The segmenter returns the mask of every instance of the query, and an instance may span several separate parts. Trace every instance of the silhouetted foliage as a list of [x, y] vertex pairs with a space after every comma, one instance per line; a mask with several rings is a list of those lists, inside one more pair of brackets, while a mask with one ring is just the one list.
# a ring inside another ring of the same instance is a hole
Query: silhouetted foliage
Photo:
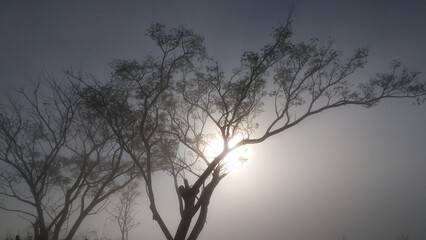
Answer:
[[12, 100], [0, 110], [0, 195], [6, 199], [20, 202], [22, 206], [14, 208], [4, 204], [0, 204], [0, 209], [18, 213], [32, 224], [34, 231], [34, 238], [38, 240], [57, 239], [72, 239], [83, 220], [89, 215], [94, 214], [100, 211], [110, 195], [124, 187], [136, 177], [133, 161], [127, 161], [123, 154], [124, 150], [118, 147], [108, 126], [89, 115], [82, 107], [79, 97], [73, 88], [65, 87], [47, 76], [48, 89], [43, 88], [38, 84], [29, 91], [21, 90], [17, 91], [18, 96], [17, 100]]
[[[316, 38], [308, 42], [293, 43], [290, 17], [287, 22], [274, 30], [272, 40], [259, 51], [248, 51], [242, 55], [240, 64], [235, 68], [230, 76], [226, 77], [219, 63], [207, 57], [200, 36], [185, 28], [166, 29], [164, 25], [155, 24], [146, 32], [159, 48], [159, 56], [150, 55], [140, 62], [133, 60], [115, 60], [112, 65], [111, 81], [90, 81], [79, 75], [69, 72], [75, 83], [82, 83], [79, 92], [84, 102], [93, 115], [107, 123], [112, 130], [120, 147], [133, 159], [146, 184], [147, 194], [153, 216], [167, 239], [197, 239], [206, 222], [208, 206], [215, 188], [229, 172], [226, 168], [225, 158], [228, 153], [241, 147], [259, 143], [298, 124], [310, 116], [331, 109], [348, 105], [373, 106], [383, 99], [392, 98], [415, 98], [419, 104], [425, 101], [425, 83], [418, 80], [420, 73], [407, 71], [399, 62], [391, 62], [390, 72], [378, 74], [368, 81], [360, 81], [349, 77], [355, 72], [366, 65], [368, 49], [357, 49], [349, 58], [344, 58], [341, 52], [334, 49], [332, 39], [323, 47]], [[176, 231], [173, 235], [163, 220], [157, 207], [153, 185], [152, 172], [164, 169], [173, 177], [181, 218]], [[208, 156], [207, 149], [216, 138], [223, 142], [223, 149], [215, 156]], [[270, 113], [274, 117], [268, 122], [257, 123], [258, 116]], [[273, 104], [272, 112], [266, 113], [265, 103]]]
[[[379, 74], [366, 81], [352, 78], [354, 72], [366, 66], [368, 50], [363, 48], [356, 50], [347, 58], [333, 47], [333, 39], [323, 46], [317, 39], [297, 43], [291, 42], [292, 32], [290, 16], [286, 23], [276, 28], [271, 36], [271, 41], [258, 51], [248, 51], [242, 54], [240, 62], [233, 70], [230, 76], [226, 76], [218, 61], [209, 58], [203, 45], [203, 38], [185, 27], [167, 29], [163, 24], [153, 24], [146, 33], [158, 46], [157, 54], [148, 55], [142, 61], [130, 60], [114, 60], [110, 80], [101, 81], [68, 71], [66, 75], [73, 87], [65, 87], [48, 76], [49, 92], [42, 93], [38, 84], [32, 91], [17, 91], [19, 98], [0, 108], [0, 195], [4, 198], [16, 200], [26, 206], [18, 210], [2, 204], [1, 209], [18, 213], [33, 224], [35, 239], [73, 239], [78, 228], [86, 217], [102, 210], [109, 197], [123, 189], [139, 175], [144, 181], [148, 200], [153, 217], [168, 240], [196, 240], [206, 223], [209, 203], [215, 189], [230, 170], [227, 166], [227, 155], [236, 149], [259, 143], [300, 123], [311, 116], [327, 110], [350, 105], [371, 107], [388, 98], [414, 98], [418, 104], [425, 101], [426, 83], [419, 81], [419, 73], [407, 70], [397, 61], [391, 62], [388, 72]], [[153, 176], [155, 171], [165, 171], [172, 177], [181, 218], [174, 234], [164, 221], [157, 205]], [[220, 141], [223, 147], [212, 157], [209, 149], [214, 141]], [[269, 120], [258, 122], [260, 116], [270, 116]], [[130, 203], [135, 200], [129, 191]], [[123, 225], [123, 232], [130, 230]]]

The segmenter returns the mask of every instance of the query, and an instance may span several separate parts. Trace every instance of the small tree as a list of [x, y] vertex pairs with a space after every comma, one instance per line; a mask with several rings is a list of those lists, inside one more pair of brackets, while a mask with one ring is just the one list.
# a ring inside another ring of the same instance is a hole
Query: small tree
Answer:
[[[240, 65], [234, 69], [232, 75], [226, 78], [218, 62], [206, 59], [201, 37], [184, 28], [167, 30], [163, 25], [155, 24], [149, 29], [147, 35], [152, 38], [160, 49], [160, 57], [149, 56], [141, 62], [123, 60], [114, 62], [111, 82], [89, 82], [79, 77], [74, 78], [87, 85], [79, 91], [86, 104], [111, 126], [121, 147], [131, 156], [145, 180], [147, 193], [154, 219], [159, 225], [166, 238], [170, 240], [197, 239], [206, 222], [209, 203], [214, 190], [228, 173], [226, 159], [230, 152], [242, 147], [260, 143], [271, 137], [297, 125], [311, 116], [328, 110], [349, 105], [372, 107], [381, 100], [391, 98], [416, 98], [419, 103], [424, 101], [426, 92], [425, 83], [417, 81], [419, 74], [402, 68], [400, 62], [392, 62], [389, 73], [379, 73], [369, 81], [359, 81], [349, 77], [357, 70], [365, 66], [368, 53], [367, 49], [356, 49], [354, 54], [345, 60], [341, 52], [333, 49], [333, 40], [321, 47], [318, 40], [296, 43], [291, 42], [291, 23], [289, 18], [286, 23], [274, 30], [271, 43], [267, 44], [258, 52], [248, 51], [242, 55]], [[152, 172], [160, 169], [167, 170], [173, 178], [181, 218], [174, 235], [165, 224], [157, 207], [153, 186]], [[218, 138], [222, 145], [215, 156], [208, 156], [208, 146]], [[256, 123], [259, 116], [269, 116], [269, 122]]]
[[120, 191], [120, 195], [117, 203], [113, 204], [113, 208], [109, 212], [111, 216], [111, 220], [117, 223], [119, 227], [121, 234], [121, 240], [129, 240], [128, 235], [131, 230], [139, 225], [140, 223], [135, 217], [135, 213], [136, 213], [135, 209], [137, 197], [141, 194], [138, 190], [139, 186], [137, 182], [133, 182]]

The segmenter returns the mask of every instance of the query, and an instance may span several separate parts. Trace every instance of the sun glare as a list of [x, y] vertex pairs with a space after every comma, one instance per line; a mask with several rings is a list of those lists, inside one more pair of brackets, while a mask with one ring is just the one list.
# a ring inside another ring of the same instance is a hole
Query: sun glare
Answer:
[[[223, 161], [224, 171], [229, 172], [235, 172], [241, 170], [245, 161], [248, 159], [248, 151], [246, 147], [242, 146], [228, 153], [225, 157]], [[223, 151], [223, 140], [219, 138], [214, 138], [209, 144], [206, 148], [206, 156], [212, 159], [218, 155]], [[229, 143], [230, 148], [234, 146], [240, 141], [242, 140], [242, 136], [235, 136]]]

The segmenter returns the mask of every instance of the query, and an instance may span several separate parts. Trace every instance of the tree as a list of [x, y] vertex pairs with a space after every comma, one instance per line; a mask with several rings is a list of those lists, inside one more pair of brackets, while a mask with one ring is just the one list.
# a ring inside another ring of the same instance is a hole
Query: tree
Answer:
[[[120, 145], [132, 158], [144, 179], [151, 210], [165, 237], [170, 240], [197, 239], [206, 222], [209, 203], [214, 190], [229, 172], [226, 155], [240, 148], [259, 143], [296, 125], [313, 115], [332, 109], [349, 105], [372, 107], [382, 100], [390, 98], [415, 98], [419, 104], [425, 101], [426, 85], [418, 80], [420, 73], [408, 71], [397, 61], [391, 63], [389, 72], [378, 74], [368, 81], [360, 81], [351, 77], [354, 72], [365, 66], [368, 53], [367, 49], [357, 49], [346, 61], [342, 53], [334, 49], [332, 39], [323, 47], [316, 38], [308, 42], [292, 43], [291, 18], [274, 30], [271, 41], [258, 52], [248, 51], [242, 55], [240, 65], [234, 69], [230, 77], [226, 78], [218, 62], [207, 58], [202, 43], [202, 38], [185, 28], [166, 30], [165, 25], [155, 24], [146, 33], [160, 49], [159, 57], [149, 56], [141, 62], [122, 60], [114, 61], [112, 79], [106, 83], [99, 81], [89, 82], [81, 77], [74, 77], [75, 81], [86, 83], [79, 91], [87, 106], [94, 111], [110, 125]], [[181, 219], [174, 234], [165, 224], [157, 207], [153, 189], [152, 172], [160, 169], [166, 170], [173, 177]], [[221, 149], [213, 158], [208, 152], [209, 145], [218, 139], [221, 143]], [[259, 116], [269, 116], [270, 122], [257, 123]]]
[[[32, 91], [18, 90], [18, 99], [9, 101], [9, 105], [2, 107], [0, 114], [0, 162], [1, 166], [0, 179], [0, 195], [7, 201], [0, 205], [0, 209], [15, 212], [30, 222], [33, 226], [35, 239], [39, 240], [56, 239], [72, 239], [78, 228], [86, 217], [101, 210], [110, 196], [130, 183], [136, 176], [132, 162], [127, 161], [122, 149], [118, 148], [107, 125], [103, 125], [81, 107], [81, 102], [73, 88], [63, 86], [51, 77], [47, 77], [48, 88], [43, 88], [38, 83]], [[19, 208], [8, 205], [12, 201], [16, 201], [22, 204]]]
[[141, 223], [137, 221], [134, 216], [135, 212], [136, 200], [140, 193], [137, 189], [139, 186], [136, 181], [128, 185], [120, 191], [120, 194], [118, 203], [114, 204], [112, 211], [107, 211], [110, 213], [112, 221], [117, 223], [119, 227], [121, 234], [121, 240], [129, 240], [128, 235], [131, 230], [136, 227]]

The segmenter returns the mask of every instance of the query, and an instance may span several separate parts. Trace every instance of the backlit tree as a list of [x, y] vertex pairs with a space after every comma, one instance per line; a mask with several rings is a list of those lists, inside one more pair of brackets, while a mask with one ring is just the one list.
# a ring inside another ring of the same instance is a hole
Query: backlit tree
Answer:
[[[112, 63], [113, 71], [110, 82], [90, 81], [83, 77], [70, 74], [76, 82], [85, 84], [79, 91], [87, 106], [111, 126], [119, 144], [134, 161], [146, 184], [146, 190], [154, 220], [158, 223], [165, 237], [170, 240], [197, 239], [206, 222], [209, 203], [216, 187], [231, 170], [229, 156], [236, 150], [262, 142], [269, 138], [297, 125], [311, 116], [335, 108], [351, 105], [371, 107], [385, 99], [398, 98], [414, 98], [419, 103], [423, 102], [426, 91], [424, 82], [418, 81], [419, 73], [407, 71], [399, 62], [391, 62], [389, 72], [378, 74], [369, 80], [355, 79], [352, 74], [365, 66], [368, 53], [367, 49], [358, 49], [346, 59], [340, 51], [333, 49], [333, 40], [322, 46], [318, 40], [295, 43], [291, 41], [292, 32], [290, 19], [274, 30], [271, 41], [258, 51], [248, 51], [243, 54], [240, 62], [233, 70], [230, 76], [226, 76], [219, 63], [206, 56], [201, 37], [185, 28], [167, 30], [164, 25], [154, 24], [146, 33], [156, 44], [159, 49], [159, 55], [150, 55], [140, 62], [132, 60], [119, 60]], [[173, 178], [181, 218], [175, 230], [169, 228], [165, 223], [156, 203], [152, 173], [160, 169], [167, 171]], [[267, 116], [269, 121], [257, 122], [260, 116]], [[215, 143], [220, 142], [219, 148]]]

